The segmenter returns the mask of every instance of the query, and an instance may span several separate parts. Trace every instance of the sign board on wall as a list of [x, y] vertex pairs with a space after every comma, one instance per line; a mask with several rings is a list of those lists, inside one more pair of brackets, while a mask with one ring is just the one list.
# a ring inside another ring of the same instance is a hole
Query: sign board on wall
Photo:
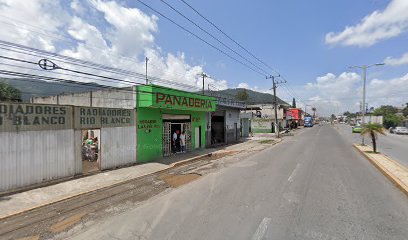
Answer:
[[78, 129], [88, 129], [108, 127], [116, 127], [135, 126], [135, 111], [132, 109], [106, 108], [77, 107], [62, 105], [31, 104], [29, 103], [0, 103], [0, 132], [36, 131], [47, 130]]
[[106, 108], [81, 107], [75, 107], [75, 129], [87, 129], [109, 127], [116, 127], [135, 126], [135, 111], [131, 109]]
[[206, 96], [194, 93], [173, 89], [151, 85], [145, 86], [138, 86], [137, 89], [138, 94], [137, 95], [138, 100], [137, 105], [139, 107], [152, 107], [166, 109], [188, 110], [191, 111], [203, 111], [208, 112], [215, 111], [216, 105], [216, 100], [214, 97]]
[[72, 127], [72, 107], [68, 106], [35, 104], [19, 103], [0, 103], [0, 132], [28, 131], [51, 130], [55, 130], [68, 129]]

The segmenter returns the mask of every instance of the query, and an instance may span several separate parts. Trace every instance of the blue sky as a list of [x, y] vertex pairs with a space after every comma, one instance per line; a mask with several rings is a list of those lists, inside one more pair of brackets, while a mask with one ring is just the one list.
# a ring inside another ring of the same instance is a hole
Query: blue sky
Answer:
[[[361, 96], [361, 71], [346, 68], [349, 66], [385, 62], [387, 66], [370, 69], [368, 75], [368, 101], [370, 106], [389, 104], [400, 105], [408, 101], [408, 53], [408, 33], [408, 5], [406, 0], [371, 0], [359, 1], [347, 0], [329, 1], [319, 0], [303, 1], [283, 0], [279, 1], [185, 0], [255, 55], [279, 72], [288, 80], [288, 84], [278, 90], [279, 96], [289, 101], [294, 96], [299, 99], [301, 106], [305, 104], [316, 106], [322, 114], [338, 113], [346, 110], [357, 111]], [[0, 23], [4, 27], [9, 27], [10, 21], [19, 23], [12, 34], [0, 34], [0, 39], [32, 46], [74, 57], [114, 66], [127, 68], [144, 73], [144, 57], [149, 56], [150, 75], [199, 86], [200, 82], [196, 75], [203, 70], [213, 78], [207, 81], [218, 89], [244, 87], [264, 92], [270, 91], [271, 81], [234, 61], [190, 35], [137, 1], [105, 1], [99, 0], [71, 1], [32, 0], [24, 1], [0, 0], [0, 15], [7, 17]], [[232, 48], [272, 74], [273, 73], [223, 36], [179, 0], [166, 1]], [[142, 0], [147, 4], [219, 47], [224, 48], [180, 16], [159, 0], [152, 1]], [[44, 30], [47, 34], [36, 34]]]

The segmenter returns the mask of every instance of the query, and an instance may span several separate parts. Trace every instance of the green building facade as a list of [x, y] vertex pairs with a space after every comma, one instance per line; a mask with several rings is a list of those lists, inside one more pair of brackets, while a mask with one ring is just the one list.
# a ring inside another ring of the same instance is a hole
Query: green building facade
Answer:
[[206, 130], [209, 128], [208, 117], [209, 112], [215, 111], [216, 105], [216, 99], [213, 97], [205, 96], [189, 92], [172, 89], [154, 85], [146, 85], [142, 86], [137, 86], [137, 105], [137, 158], [139, 163], [151, 161], [180, 151], [180, 146], [174, 144], [173, 139], [174, 133], [179, 134], [184, 131], [186, 135], [186, 147], [188, 151], [205, 147], [206, 139]]

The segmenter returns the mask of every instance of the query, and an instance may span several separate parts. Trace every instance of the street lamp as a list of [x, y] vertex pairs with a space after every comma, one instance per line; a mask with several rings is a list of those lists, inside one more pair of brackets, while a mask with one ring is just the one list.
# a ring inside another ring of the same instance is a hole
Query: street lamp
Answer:
[[[362, 117], [362, 125], [366, 124], [365, 123], [365, 115], [366, 109], [365, 109], [366, 91], [366, 73], [368, 68], [376, 66], [381, 66], [386, 65], [383, 63], [378, 63], [370, 65], [355, 66], [351, 66], [348, 68], [359, 68], [363, 70], [363, 101], [362, 106], [363, 104]], [[362, 137], [362, 145], [366, 145], [364, 143], [364, 134]]]

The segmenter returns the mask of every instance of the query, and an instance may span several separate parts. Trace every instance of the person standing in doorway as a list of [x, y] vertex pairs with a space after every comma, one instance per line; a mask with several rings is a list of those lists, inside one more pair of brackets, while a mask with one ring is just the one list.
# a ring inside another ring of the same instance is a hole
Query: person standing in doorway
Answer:
[[176, 141], [177, 143], [178, 136], [175, 130], [172, 137], [172, 150], [174, 154], [177, 152]]
[[186, 138], [185, 131], [183, 131], [180, 136], [180, 140], [181, 152], [184, 153], [185, 153], [186, 142]]

